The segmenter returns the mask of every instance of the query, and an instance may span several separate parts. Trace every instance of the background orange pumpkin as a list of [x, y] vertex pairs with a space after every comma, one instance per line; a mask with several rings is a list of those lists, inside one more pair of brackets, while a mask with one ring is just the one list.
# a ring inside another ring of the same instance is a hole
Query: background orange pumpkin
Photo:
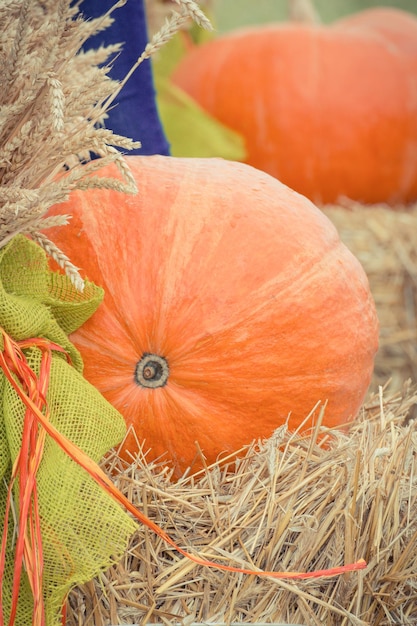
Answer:
[[[377, 319], [363, 267], [341, 242], [333, 225], [313, 204], [275, 179], [246, 165], [217, 159], [190, 159], [130, 156], [126, 158], [140, 191], [135, 197], [108, 190], [74, 192], [68, 203], [57, 205], [52, 212], [74, 214], [69, 226], [48, 230], [49, 235], [91, 279], [105, 288], [105, 299], [98, 311], [71, 338], [84, 357], [85, 375], [124, 416], [154, 458], [165, 453], [174, 462], [177, 476], [189, 466], [197, 470], [200, 464], [195, 461], [197, 440], [209, 463], [259, 438], [268, 436], [288, 419], [289, 427], [295, 430], [318, 402], [328, 402], [324, 422], [330, 427], [344, 424], [356, 417], [370, 380], [377, 343]], [[135, 451], [137, 447], [133, 434], [127, 438], [126, 448]], [[117, 175], [116, 169], [106, 168], [102, 175]], [[319, 411], [315, 412], [305, 427], [311, 426]]]
[[377, 8], [361, 12], [327, 25], [286, 22], [237, 30], [194, 48], [182, 61], [173, 73], [172, 79], [218, 120], [246, 137], [247, 162], [271, 174], [317, 203], [332, 203], [342, 196], [366, 203], [387, 202], [393, 204], [417, 200], [417, 16], [395, 9]]

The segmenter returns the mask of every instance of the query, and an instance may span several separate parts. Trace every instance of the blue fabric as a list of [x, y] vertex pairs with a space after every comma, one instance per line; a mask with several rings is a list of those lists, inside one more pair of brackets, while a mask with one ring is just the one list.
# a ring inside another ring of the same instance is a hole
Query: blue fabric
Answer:
[[[106, 127], [119, 134], [141, 142], [142, 148], [130, 151], [129, 154], [169, 154], [169, 145], [164, 133], [157, 110], [151, 64], [151, 60], [145, 60], [130, 78], [118, 96], [106, 122]], [[126, 4], [113, 12], [114, 22], [112, 26], [92, 37], [84, 44], [84, 49], [97, 48], [101, 45], [123, 43], [123, 50], [114, 61], [110, 76], [117, 80], [123, 79], [143, 51], [148, 41], [145, 11], [143, 0], [128, 0]], [[85, 18], [99, 17], [115, 4], [116, 0], [83, 0], [80, 9]]]

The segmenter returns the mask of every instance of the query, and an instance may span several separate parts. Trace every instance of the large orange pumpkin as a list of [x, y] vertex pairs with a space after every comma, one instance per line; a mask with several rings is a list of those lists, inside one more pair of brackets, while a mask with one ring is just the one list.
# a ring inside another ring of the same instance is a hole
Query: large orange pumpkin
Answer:
[[417, 200], [417, 17], [400, 10], [376, 7], [326, 25], [285, 22], [231, 32], [191, 50], [174, 71], [173, 80], [216, 118], [245, 137], [247, 145], [247, 162], [271, 174], [317, 203], [332, 203], [342, 196], [366, 203], [386, 202], [393, 204]]
[[[288, 419], [289, 428], [296, 429], [316, 404], [328, 402], [324, 422], [330, 427], [343, 425], [356, 417], [370, 381], [377, 344], [377, 319], [367, 280], [361, 265], [341, 242], [333, 225], [312, 203], [270, 176], [247, 165], [215, 159], [190, 159], [130, 156], [126, 158], [140, 191], [135, 197], [110, 190], [75, 191], [68, 202], [54, 207], [54, 212], [74, 214], [69, 226], [51, 229], [48, 234], [92, 280], [105, 288], [104, 302], [88, 322], [71, 337], [84, 359], [86, 376], [123, 415], [153, 459], [165, 453], [175, 464], [177, 476], [188, 467], [198, 468], [196, 441], [210, 464], [223, 453], [230, 453], [255, 439], [269, 436]], [[127, 438], [126, 450], [137, 450], [134, 434]], [[116, 170], [106, 168], [102, 175], [116, 175]], [[311, 426], [318, 413], [317, 409], [306, 426]]]

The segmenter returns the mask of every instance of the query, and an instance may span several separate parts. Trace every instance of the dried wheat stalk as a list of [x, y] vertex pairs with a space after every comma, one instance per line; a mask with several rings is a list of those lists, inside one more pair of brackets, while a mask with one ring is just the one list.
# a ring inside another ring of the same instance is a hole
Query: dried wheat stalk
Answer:
[[[191, 18], [207, 28], [207, 20], [194, 0], [178, 0], [178, 9], [167, 21], [161, 32], [155, 36], [124, 81], [117, 83], [108, 77], [110, 58], [121, 49], [115, 45], [86, 52], [81, 49], [87, 38], [108, 27], [117, 16], [117, 8], [127, 0], [120, 0], [101, 18], [85, 21], [77, 5], [72, 7], [70, 0], [3, 0], [0, 4], [0, 60], [2, 71], [0, 78], [0, 248], [19, 232], [29, 234], [64, 267], [73, 282], [82, 290], [83, 284], [76, 267], [39, 231], [49, 224], [43, 219], [50, 206], [66, 200], [73, 189], [108, 187], [128, 193], [137, 192], [134, 180], [118, 148], [128, 150], [139, 145], [128, 138], [118, 136], [104, 127], [106, 112], [132, 72], [173, 34], [185, 20]], [[122, 176], [119, 180], [100, 179], [93, 174], [108, 162], [116, 162]], [[100, 157], [91, 161], [92, 152]], [[65, 224], [68, 218], [64, 216], [61, 223]]]
[[[195, 2], [193, 7], [185, 0], [145, 0], [145, 7], [147, 18], [148, 31], [152, 36], [160, 30], [166, 19], [178, 5], [188, 5], [193, 11], [196, 23], [205, 28], [212, 27], [204, 16], [205, 25], [203, 26], [201, 19], [201, 10], [197, 13], [195, 9]], [[215, 1], [216, 0], [198, 0], [198, 5], [205, 8], [203, 9], [209, 12]], [[189, 24], [184, 24], [185, 29], [186, 27], [193, 22], [189, 19]]]
[[346, 200], [339, 205], [323, 207], [323, 211], [336, 227], [342, 240], [359, 260], [366, 271], [376, 306], [380, 327], [380, 345], [376, 358], [373, 385], [373, 390], [391, 380], [389, 391], [400, 389], [404, 381], [410, 378], [413, 382], [417, 382], [417, 249], [415, 243], [415, 234], [417, 227], [417, 203], [406, 207], [397, 207], [395, 211], [384, 205], [365, 206]]

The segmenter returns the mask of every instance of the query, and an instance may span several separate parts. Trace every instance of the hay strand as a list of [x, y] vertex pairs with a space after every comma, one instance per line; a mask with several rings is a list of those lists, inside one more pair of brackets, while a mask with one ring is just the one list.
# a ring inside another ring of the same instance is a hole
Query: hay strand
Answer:
[[408, 378], [417, 383], [417, 249], [416, 244], [417, 222], [417, 206], [391, 208], [383, 205], [373, 206], [366, 206], [347, 201], [341, 205], [324, 207], [323, 211], [335, 225], [343, 241], [361, 262], [368, 276], [372, 293], [375, 300], [380, 326], [380, 347], [376, 359], [373, 391], [390, 381], [390, 389], [394, 391], [399, 390]]
[[69, 599], [67, 624], [89, 623], [93, 609], [99, 612], [103, 624], [162, 623], [190, 622], [259, 623], [367, 625], [415, 624], [417, 620], [417, 440], [414, 423], [410, 416], [417, 402], [417, 390], [408, 388], [392, 397], [372, 396], [349, 434], [334, 433], [330, 449], [280, 428], [270, 440], [251, 446], [230, 472], [216, 464], [195, 476], [171, 483], [169, 471], [163, 462], [148, 464], [143, 452], [129, 468], [114, 454], [106, 460], [106, 470], [116, 475], [117, 485], [128, 498], [181, 545], [192, 546], [208, 559], [269, 570], [306, 570], [327, 568], [364, 557], [369, 563], [365, 571], [350, 573], [335, 579], [293, 581], [265, 579], [203, 568], [183, 558], [147, 529], [139, 528], [124, 558], [91, 585], [75, 589]]

